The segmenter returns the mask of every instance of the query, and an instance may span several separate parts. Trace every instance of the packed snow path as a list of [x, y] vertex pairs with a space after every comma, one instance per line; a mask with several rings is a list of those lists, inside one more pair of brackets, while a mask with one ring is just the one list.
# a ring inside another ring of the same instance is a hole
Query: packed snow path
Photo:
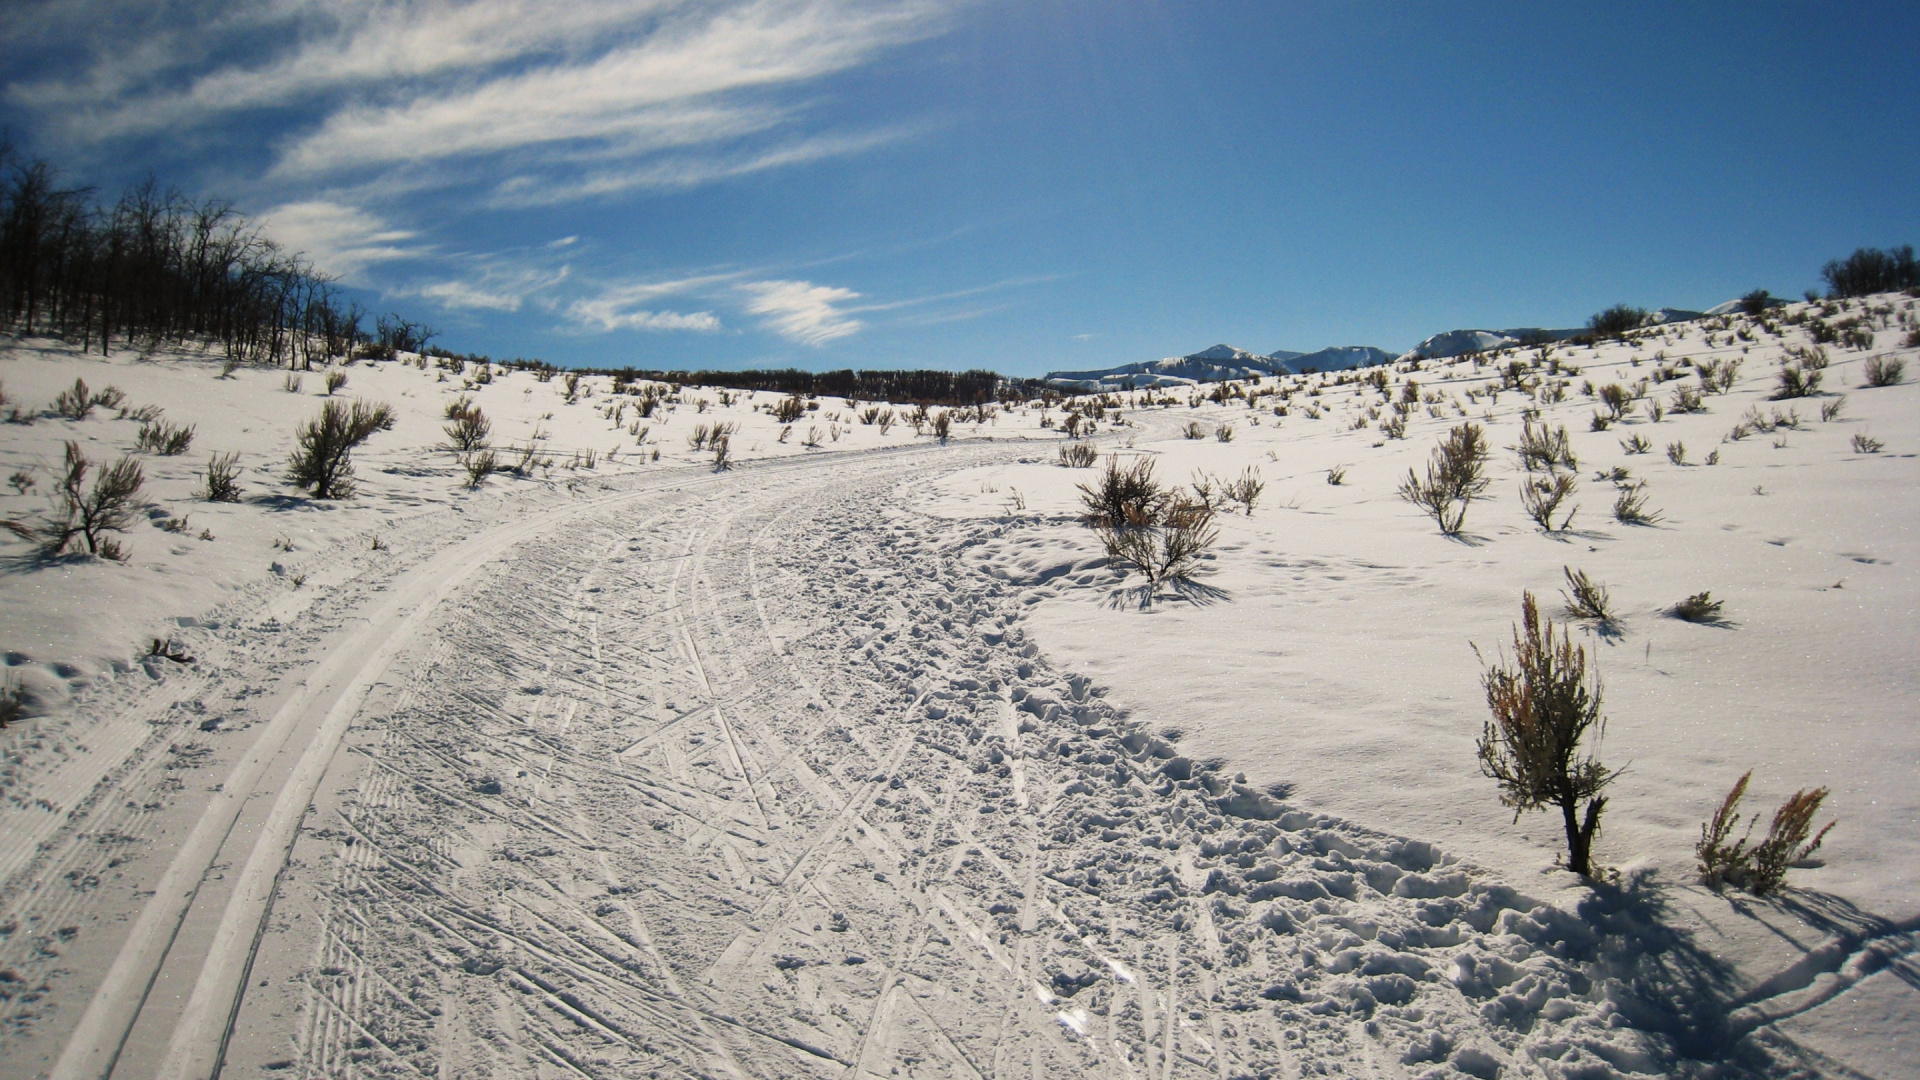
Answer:
[[[1050, 670], [1020, 626], [1033, 590], [984, 574], [968, 553], [1014, 523], [936, 521], [911, 511], [916, 487], [954, 468], [1021, 455], [1021, 448], [983, 447], [801, 460], [596, 494], [472, 537], [382, 578], [346, 581], [297, 641], [266, 645], [275, 617], [206, 636], [201, 664], [124, 698], [122, 765], [69, 819], [8, 833], [7, 1074], [71, 1077], [670, 1076], [1214, 1077], [1332, 1075], [1608, 1076], [1729, 1055], [1749, 1032], [1858, 968], [1912, 960], [1911, 936], [1864, 924], [1851, 944], [1741, 1002], [1712, 958], [1661, 931], [1636, 890], [1603, 891], [1577, 915], [1539, 904], [1411, 842], [1289, 808], [1127, 725], [1085, 681]], [[89, 916], [125, 887], [146, 896], [131, 926]], [[104, 975], [79, 988], [72, 970], [90, 948]]]

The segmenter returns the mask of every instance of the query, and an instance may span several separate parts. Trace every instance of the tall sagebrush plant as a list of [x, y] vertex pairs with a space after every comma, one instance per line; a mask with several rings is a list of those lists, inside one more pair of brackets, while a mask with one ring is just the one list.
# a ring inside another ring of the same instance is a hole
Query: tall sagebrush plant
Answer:
[[1540, 615], [1534, 595], [1523, 593], [1522, 623], [1514, 629], [1514, 654], [1511, 668], [1503, 661], [1484, 672], [1483, 682], [1491, 714], [1476, 745], [1482, 772], [1499, 784], [1501, 804], [1514, 808], [1516, 822], [1523, 811], [1558, 808], [1562, 815], [1568, 847], [1568, 869], [1585, 877], [1592, 877], [1591, 851], [1607, 799], [1601, 793], [1617, 775], [1599, 762], [1592, 751], [1604, 732], [1601, 684], [1596, 672], [1589, 680], [1585, 652]]
[[289, 463], [289, 480], [298, 487], [311, 491], [315, 498], [329, 499], [349, 497], [354, 491], [351, 451], [377, 432], [390, 429], [395, 421], [390, 406], [355, 400], [350, 407], [337, 400], [330, 400], [324, 404], [320, 415], [296, 428], [296, 446]]
[[16, 521], [0, 522], [0, 526], [25, 539], [36, 541], [44, 557], [58, 556], [79, 540], [91, 555], [122, 562], [127, 554], [115, 538], [107, 534], [124, 532], [133, 520], [145, 479], [140, 464], [128, 455], [100, 471], [89, 487], [87, 481], [94, 467], [76, 441], [66, 442], [64, 463], [56, 475], [52, 511], [38, 526]]
[[1469, 422], [1453, 428], [1434, 451], [1424, 482], [1411, 470], [1398, 491], [1402, 497], [1420, 507], [1434, 518], [1443, 534], [1451, 536], [1460, 533], [1470, 501], [1485, 492], [1491, 481], [1483, 473], [1490, 453], [1483, 429], [1477, 424]]

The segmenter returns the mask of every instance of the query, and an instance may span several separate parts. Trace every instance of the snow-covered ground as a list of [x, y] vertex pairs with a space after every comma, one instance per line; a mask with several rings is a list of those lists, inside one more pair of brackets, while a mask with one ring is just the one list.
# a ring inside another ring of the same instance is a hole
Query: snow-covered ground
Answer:
[[[0, 849], [0, 1072], [25, 1076], [1309, 1076], [1915, 1075], [1920, 1053], [1916, 655], [1920, 418], [1914, 383], [1860, 390], [1867, 356], [1906, 358], [1912, 299], [1869, 299], [1876, 342], [1831, 352], [1824, 397], [1765, 401], [1797, 325], [1674, 324], [1638, 341], [1394, 369], [1384, 390], [1344, 373], [1263, 381], [1258, 402], [1132, 404], [1093, 441], [1121, 459], [1148, 455], [1165, 482], [1258, 469], [1267, 487], [1251, 514], [1222, 514], [1220, 540], [1194, 583], [1146, 596], [1078, 523], [1077, 487], [1098, 474], [1056, 464], [1060, 410], [1006, 409], [943, 445], [826, 399], [782, 443], [770, 396], [685, 390], [640, 445], [604, 378], [573, 403], [524, 372], [477, 386], [404, 364], [354, 364], [339, 395], [393, 403], [400, 421], [356, 455], [361, 492], [337, 504], [304, 500], [279, 481], [295, 422], [317, 411], [321, 382], [182, 356], [83, 358], [52, 342], [19, 342], [0, 356], [0, 385], [29, 412], [79, 376], [199, 429], [190, 455], [143, 458], [156, 507], [188, 528], [133, 532], [129, 563], [35, 562], [19, 541], [0, 580], [0, 649], [39, 703], [3, 734], [7, 825]], [[1611, 586], [1619, 631], [1576, 630], [1606, 685], [1604, 761], [1621, 767], [1597, 851], [1612, 880], [1592, 887], [1557, 869], [1558, 824], [1504, 811], [1474, 761], [1484, 657], [1507, 643], [1526, 588], [1558, 618], [1563, 565]], [[1761, 805], [1822, 784], [1839, 827], [1779, 897], [1707, 892], [1690, 870], [1699, 823], [1746, 768]], [[1394, 491], [1449, 427], [1471, 417], [1489, 429], [1496, 485], [1452, 540]], [[1525, 408], [1570, 431], [1582, 481], [1572, 531], [1548, 536], [1519, 512], [1512, 445]], [[447, 402], [464, 391], [493, 419], [496, 444], [541, 444], [554, 466], [468, 490], [440, 431]], [[1707, 358], [1741, 358], [1740, 379], [1696, 415], [1632, 416], [1599, 433], [1582, 387], [1674, 374], [1645, 391], [1664, 405]], [[106, 411], [0, 427], [0, 468], [51, 464], [71, 438], [98, 460], [131, 449], [135, 424]], [[193, 473], [210, 450], [242, 453], [247, 501], [195, 502]], [[1614, 466], [1647, 481], [1656, 525], [1613, 522]], [[694, 423], [734, 422], [735, 470], [686, 445]], [[1685, 624], [1661, 610], [1703, 589], [1726, 602], [1724, 625]], [[1751, 408], [1798, 412], [1800, 427], [1725, 439]], [[1410, 381], [1420, 388], [1402, 440], [1379, 424]], [[0, 515], [26, 520], [44, 504], [45, 469]], [[1516, 359], [1542, 390], [1484, 393]], [[192, 662], [140, 657], [153, 636], [172, 636]]]

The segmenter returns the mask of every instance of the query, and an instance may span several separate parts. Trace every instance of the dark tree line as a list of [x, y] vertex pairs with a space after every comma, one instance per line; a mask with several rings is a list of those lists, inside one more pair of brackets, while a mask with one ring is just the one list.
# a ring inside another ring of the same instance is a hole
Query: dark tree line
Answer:
[[883, 370], [812, 372], [794, 369], [729, 371], [648, 371], [629, 368], [602, 371], [630, 382], [644, 380], [678, 384], [903, 403], [951, 406], [969, 406], [1001, 400], [1023, 400], [1040, 395], [1043, 387], [1039, 381], [1009, 379], [991, 371]]
[[1852, 297], [1920, 287], [1920, 268], [1910, 244], [1887, 250], [1860, 248], [1846, 259], [1829, 261], [1822, 269], [1822, 277], [1828, 287], [1828, 295], [1835, 298]]
[[224, 200], [194, 203], [151, 178], [126, 190], [112, 206], [97, 201], [93, 189], [64, 187], [48, 162], [25, 159], [0, 145], [0, 325], [19, 333], [60, 337], [105, 354], [111, 346], [193, 341], [217, 343], [230, 359], [244, 363], [310, 367], [314, 361], [349, 352], [362, 339], [360, 306], [343, 302], [326, 277], [300, 255], [284, 250]]

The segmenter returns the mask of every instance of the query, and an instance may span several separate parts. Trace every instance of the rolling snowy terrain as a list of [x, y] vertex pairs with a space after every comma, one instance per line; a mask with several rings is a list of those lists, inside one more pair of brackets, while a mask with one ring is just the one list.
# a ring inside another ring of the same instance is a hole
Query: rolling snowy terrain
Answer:
[[[312, 501], [281, 481], [295, 425], [318, 411], [325, 373], [239, 368], [188, 355], [85, 357], [54, 341], [9, 341], [0, 352], [0, 386], [26, 423], [0, 424], [0, 519], [38, 521], [66, 441], [104, 464], [133, 449], [141, 405], [196, 429], [188, 454], [141, 454], [149, 506], [126, 537], [127, 562], [0, 549], [0, 652], [32, 706], [0, 735], [0, 1062], [3, 1076], [923, 1076], [1300, 1077], [1913, 1076], [1920, 1053], [1919, 693], [1920, 393], [1913, 381], [1863, 388], [1869, 358], [1917, 367], [1914, 299], [1894, 294], [1657, 326], [1626, 341], [1524, 348], [1068, 402], [1094, 433], [1069, 440], [1064, 408], [1035, 402], [949, 418], [951, 439], [915, 433], [910, 406], [825, 400], [785, 422], [778, 395], [686, 388], [639, 412], [610, 382], [391, 362], [344, 365], [338, 396], [392, 404], [397, 422], [356, 452], [357, 495]], [[1570, 627], [1605, 681], [1605, 761], [1624, 770], [1605, 815], [1596, 884], [1561, 870], [1558, 822], [1505, 811], [1475, 761], [1485, 667], [1510, 641], [1524, 589]], [[1078, 498], [1107, 464], [1146, 459], [1164, 484], [1265, 483], [1252, 506], [1220, 504], [1219, 539], [1193, 578], [1149, 589], [1108, 561]], [[1778, 896], [1708, 891], [1692, 869], [1699, 824], [1747, 768], [1758, 810], [1817, 785], [1839, 827]], [[1452, 538], [1395, 491], [1451, 427], [1485, 425], [1494, 484]], [[1568, 429], [1579, 481], [1571, 527], [1546, 533], [1520, 511], [1513, 446], [1525, 421]], [[473, 487], [441, 428], [461, 398], [490, 417], [503, 471]], [[1608, 584], [1620, 617], [1610, 626], [1563, 619], [1564, 566]], [[242, 501], [210, 504], [194, 495], [208, 452], [241, 454]], [[125, 397], [76, 421], [46, 409], [77, 378]], [[1772, 401], [1783, 359], [1826, 355], [1814, 395]], [[1609, 514], [1622, 485], [1644, 481], [1655, 520], [1624, 525]], [[1671, 604], [1705, 590], [1726, 604], [1717, 624], [1669, 618]], [[1624, 387], [1623, 417], [1593, 431], [1598, 389]], [[1688, 413], [1674, 406], [1735, 360], [1738, 374]], [[691, 436], [732, 424], [726, 469]], [[1105, 460], [1064, 468], [1059, 448], [1088, 441]], [[1811, 338], [1847, 323], [1853, 348]]]

